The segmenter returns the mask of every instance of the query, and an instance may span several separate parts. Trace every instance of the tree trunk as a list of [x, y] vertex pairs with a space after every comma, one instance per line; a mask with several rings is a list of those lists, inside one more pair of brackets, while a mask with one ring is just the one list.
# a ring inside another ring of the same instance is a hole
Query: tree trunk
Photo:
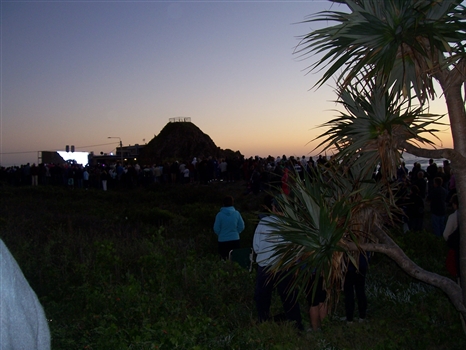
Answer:
[[[435, 76], [439, 82], [443, 90], [450, 120], [451, 130], [453, 139], [454, 149], [427, 150], [418, 148], [405, 142], [404, 146], [407, 151], [415, 156], [438, 158], [443, 157], [450, 160], [455, 178], [459, 202], [458, 217], [458, 222], [460, 229], [460, 275], [461, 297], [461, 304], [451, 298], [457, 298], [456, 292], [450, 293], [443, 289], [441, 285], [436, 285], [447, 293], [455, 306], [462, 314], [466, 321], [466, 314], [463, 307], [466, 303], [466, 114], [464, 102], [461, 92], [461, 89], [464, 84], [464, 78], [466, 71], [466, 61], [464, 60], [457, 65], [456, 69], [439, 71]], [[428, 276], [429, 280], [433, 276]], [[463, 309], [458, 309], [459, 305]], [[396, 252], [395, 256], [400, 255]]]
[[349, 243], [347, 247], [351, 250], [356, 250], [362, 249], [365, 251], [378, 252], [386, 255], [398, 264], [400, 268], [411, 276], [430, 285], [440, 288], [448, 296], [456, 310], [458, 310], [465, 321], [466, 319], [466, 307], [464, 302], [463, 302], [462, 289], [456, 282], [449, 278], [435, 273], [424, 270], [414, 263], [404, 252], [390, 237], [384, 234], [384, 240], [388, 244], [368, 243], [363, 243], [359, 245], [359, 249], [354, 243]]
[[450, 70], [447, 74], [439, 76], [439, 82], [443, 90], [450, 119], [454, 148], [457, 154], [463, 156], [452, 159], [452, 168], [455, 175], [456, 185], [459, 200], [458, 219], [460, 230], [460, 281], [463, 297], [463, 302], [466, 301], [466, 209], [466, 163], [463, 158], [466, 157], [466, 114], [464, 102], [461, 89], [465, 83], [464, 79], [466, 71], [466, 62], [464, 59], [457, 65], [457, 69]]

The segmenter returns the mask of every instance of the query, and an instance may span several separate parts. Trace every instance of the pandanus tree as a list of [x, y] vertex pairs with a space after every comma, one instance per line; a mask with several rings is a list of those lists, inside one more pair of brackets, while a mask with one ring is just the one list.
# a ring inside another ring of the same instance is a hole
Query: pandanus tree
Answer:
[[[313, 31], [303, 37], [295, 52], [304, 56], [318, 57], [308, 69], [324, 72], [315, 87], [319, 87], [335, 76], [337, 84], [337, 100], [345, 109], [338, 117], [325, 124], [326, 131], [318, 137], [326, 150], [332, 149], [335, 155], [329, 167], [323, 168], [312, 181], [294, 180], [290, 196], [280, 196], [279, 200], [284, 216], [278, 228], [286, 242], [277, 249], [276, 271], [286, 269], [296, 275], [295, 283], [303, 285], [313, 270], [324, 275], [327, 287], [331, 287], [345, 276], [344, 255], [354, 259], [356, 253], [372, 251], [386, 254], [411, 276], [442, 289], [449, 297], [456, 309], [466, 318], [466, 117], [464, 95], [466, 71], [466, 10], [461, 0], [332, 0], [347, 6], [344, 11], [324, 11], [309, 18], [305, 23], [324, 22], [327, 26]], [[392, 239], [386, 222], [394, 220], [398, 209], [396, 203], [397, 183], [392, 180], [404, 151], [421, 157], [450, 159], [456, 177], [459, 196], [461, 286], [449, 278], [425, 270], [414, 263]], [[434, 80], [438, 82], [446, 103], [454, 145], [453, 149], [438, 149], [426, 134], [435, 135], [439, 116], [428, 114], [429, 102], [436, 97]], [[374, 168], [379, 165], [383, 176], [382, 181], [374, 182], [370, 176]]]

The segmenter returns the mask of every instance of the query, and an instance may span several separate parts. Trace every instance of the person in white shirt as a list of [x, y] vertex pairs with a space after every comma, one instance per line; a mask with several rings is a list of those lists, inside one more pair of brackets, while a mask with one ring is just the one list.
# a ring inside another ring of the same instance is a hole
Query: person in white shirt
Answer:
[[458, 197], [455, 193], [455, 195], [453, 195], [450, 201], [454, 211], [453, 213], [449, 215], [443, 234], [444, 239], [447, 241], [450, 235], [457, 229], [458, 225]]
[[[273, 290], [276, 288], [281, 299], [285, 313], [284, 318], [294, 324], [298, 330], [303, 330], [302, 319], [299, 304], [297, 300], [297, 292], [289, 290], [291, 282], [291, 276], [280, 273], [273, 275], [269, 273], [269, 269], [273, 264], [276, 258], [274, 255], [276, 246], [283, 241], [280, 235], [272, 234], [276, 229], [274, 225], [279, 219], [280, 212], [277, 204], [270, 196], [266, 200], [266, 206], [273, 211], [275, 215], [267, 216], [261, 219], [255, 231], [253, 242], [253, 249], [257, 255], [256, 260], [258, 265], [254, 298], [258, 312], [259, 322], [263, 322], [273, 318], [269, 316]], [[272, 319], [277, 319], [277, 316]]]
[[225, 159], [222, 159], [218, 167], [219, 167], [220, 173], [220, 177], [221, 181], [226, 181], [227, 177], [227, 169], [228, 165]]
[[44, 311], [35, 293], [30, 286], [17, 263], [2, 240], [0, 238], [0, 350], [49, 350], [51, 346], [50, 332]]

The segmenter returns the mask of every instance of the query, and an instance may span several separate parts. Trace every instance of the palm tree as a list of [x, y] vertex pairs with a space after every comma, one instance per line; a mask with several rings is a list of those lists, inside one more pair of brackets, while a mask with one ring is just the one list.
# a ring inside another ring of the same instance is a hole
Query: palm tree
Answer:
[[[346, 255], [357, 266], [360, 247], [364, 244], [373, 244], [379, 241], [382, 232], [385, 232], [385, 223], [392, 221], [387, 215], [390, 211], [389, 198], [380, 183], [373, 180], [361, 163], [343, 166], [338, 162], [331, 161], [329, 165], [323, 166], [310, 178], [308, 174], [303, 178], [296, 174], [291, 175], [293, 184], [289, 195], [280, 195], [275, 197], [282, 213], [279, 220], [274, 225], [276, 229], [275, 233], [284, 239], [275, 252], [277, 258], [272, 270], [276, 273], [286, 271], [294, 276], [294, 286], [306, 286], [313, 273], [324, 276], [327, 290], [339, 290], [345, 274], [347, 262]], [[380, 229], [376, 235], [370, 233], [373, 226]], [[307, 288], [297, 288], [302, 294]]]
[[339, 99], [335, 102], [342, 105], [346, 112], [339, 112], [340, 116], [322, 125], [327, 130], [316, 139], [324, 139], [316, 148], [323, 146], [327, 149], [334, 148], [341, 151], [335, 156], [338, 160], [347, 162], [347, 158], [354, 159], [367, 165], [369, 172], [379, 164], [381, 173], [384, 174], [383, 182], [391, 182], [396, 176], [396, 172], [401, 160], [403, 145], [407, 142], [416, 145], [420, 144], [433, 145], [432, 141], [420, 135], [427, 134], [434, 137], [438, 130], [431, 127], [437, 124], [442, 125], [438, 120], [442, 117], [434, 114], [426, 113], [424, 107], [414, 105], [411, 98], [400, 97], [393, 90], [387, 91], [373, 80], [363, 82], [359, 81], [345, 88], [340, 85], [339, 92]]
[[[339, 150], [332, 159], [329, 166], [321, 167], [312, 178], [301, 180], [298, 175], [293, 177], [290, 196], [278, 196], [283, 214], [282, 220], [277, 224], [277, 233], [283, 236], [285, 241], [276, 252], [279, 257], [273, 269], [277, 272], [285, 270], [294, 275], [297, 287], [305, 285], [314, 270], [325, 277], [327, 290], [338, 290], [344, 277], [348, 259], [343, 259], [346, 254], [356, 267], [360, 252], [379, 252], [389, 256], [411, 275], [444, 290], [459, 311], [464, 312], [460, 287], [449, 278], [425, 271], [410, 260], [392, 239], [390, 230], [403, 214], [397, 204], [405, 184], [394, 180], [394, 175], [401, 156], [396, 146], [402, 139], [421, 144], [432, 142], [422, 137], [422, 133], [432, 134], [435, 130], [425, 127], [436, 123], [438, 116], [423, 113], [422, 107], [414, 107], [402, 99], [395, 99], [393, 94], [380, 94], [376, 87], [365, 94], [353, 84], [341, 96], [339, 102], [347, 110], [336, 118], [324, 124], [329, 130], [317, 138], [324, 138], [322, 144]], [[373, 176], [373, 171], [379, 164], [382, 174], [389, 174], [376, 181]]]
[[[304, 57], [316, 54], [324, 54], [310, 66], [310, 70], [324, 70], [322, 77], [316, 84], [318, 88], [336, 74], [338, 85], [338, 99], [348, 112], [328, 123], [329, 131], [321, 136], [324, 144], [337, 149], [340, 160], [350, 161], [352, 166], [366, 163], [371, 166], [380, 161], [386, 178], [385, 189], [390, 192], [390, 181], [401, 152], [406, 151], [417, 156], [449, 159], [457, 177], [457, 186], [460, 197], [460, 217], [466, 218], [466, 116], [464, 94], [466, 71], [466, 9], [461, 0], [329, 0], [338, 3], [345, 3], [350, 11], [323, 11], [304, 22], [333, 22], [337, 24], [313, 31], [302, 38], [296, 52]], [[385, 253], [393, 259], [407, 272], [418, 279], [439, 287], [445, 291], [456, 308], [466, 318], [466, 220], [460, 220], [461, 282], [461, 288], [449, 279], [426, 271], [414, 264], [380, 227], [376, 222], [363, 230], [371, 239], [366, 243], [356, 238], [344, 245], [341, 237], [333, 250], [360, 249]], [[429, 144], [428, 140], [419, 135], [424, 132], [432, 134], [437, 130], [430, 128], [430, 124], [436, 121], [436, 117], [425, 113], [430, 101], [436, 97], [434, 79], [440, 84], [447, 106], [454, 143], [454, 149], [426, 149], [419, 146]], [[356, 218], [344, 222], [347, 232], [361, 224], [362, 215], [355, 211], [353, 204], [345, 202], [350, 207], [344, 209]], [[293, 227], [305, 219], [303, 215], [288, 222], [288, 227]], [[283, 201], [283, 206], [301, 208], [300, 204]], [[290, 244], [297, 244], [292, 235], [287, 233]], [[309, 256], [315, 255], [318, 250], [311, 248]], [[321, 209], [325, 206], [317, 200], [315, 205]], [[345, 235], [335, 230], [336, 238]], [[308, 257], [311, 263], [317, 263], [314, 257]], [[302, 194], [303, 189], [299, 186], [296, 191]], [[294, 247], [296, 253], [304, 248]], [[414, 107], [415, 101], [419, 101], [419, 107]], [[389, 205], [390, 211], [394, 204], [393, 200]], [[327, 281], [331, 274], [326, 272]]]

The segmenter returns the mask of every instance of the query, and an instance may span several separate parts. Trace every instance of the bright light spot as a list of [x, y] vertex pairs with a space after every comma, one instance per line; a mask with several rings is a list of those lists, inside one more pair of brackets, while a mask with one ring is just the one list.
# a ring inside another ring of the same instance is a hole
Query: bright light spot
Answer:
[[80, 165], [86, 166], [88, 163], [88, 158], [89, 152], [73, 152], [57, 151], [58, 154], [66, 161], [71, 160], [75, 160], [77, 164], [82, 164]]

